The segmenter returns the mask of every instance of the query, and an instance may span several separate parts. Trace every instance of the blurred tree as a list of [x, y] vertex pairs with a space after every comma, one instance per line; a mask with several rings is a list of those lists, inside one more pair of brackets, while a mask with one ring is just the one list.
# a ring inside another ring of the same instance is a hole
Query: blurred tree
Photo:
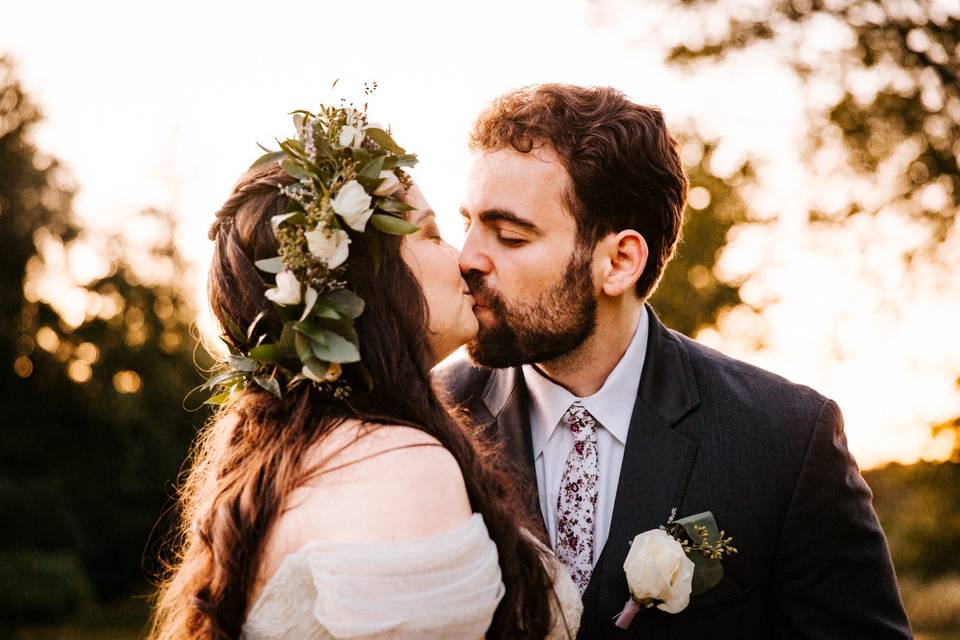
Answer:
[[[764, 3], [739, 0], [660, 0], [663, 24], [683, 24], [683, 30], [660, 30], [670, 64], [694, 71], [748, 52], [782, 60], [807, 90], [810, 146], [805, 153], [812, 174], [820, 184], [827, 184], [838, 171], [844, 172], [845, 197], [840, 202], [816, 207], [809, 216], [814, 225], [840, 225], [862, 216], [890, 214], [908, 221], [921, 239], [903, 254], [908, 266], [920, 265], [917, 277], [929, 277], [931, 264], [955, 279], [957, 248], [960, 242], [960, 2], [953, 0], [770, 0]], [[955, 458], [960, 459], [960, 418], [936, 426], [937, 431], [952, 430], [955, 434]], [[839, 163], [831, 162], [831, 152], [844, 159]], [[601, 14], [605, 1], [594, 0]], [[643, 3], [644, 12], [653, 5]]]
[[675, 256], [668, 265], [650, 302], [667, 326], [693, 337], [698, 330], [714, 324], [721, 309], [741, 304], [737, 283], [726, 281], [718, 274], [717, 263], [730, 231], [737, 224], [747, 222], [747, 208], [737, 190], [753, 178], [752, 167], [746, 162], [728, 175], [717, 175], [711, 170], [716, 143], [703, 141], [691, 128], [689, 133], [677, 136], [682, 139], [682, 152], [689, 181], [688, 200], [681, 237]]
[[[41, 117], [14, 77], [10, 60], [0, 57], [0, 336], [0, 492], [0, 586], [0, 618], [7, 624], [67, 615], [88, 597], [109, 598], [144, 589], [143, 548], [168, 499], [167, 489], [175, 479], [196, 428], [207, 413], [183, 411], [184, 396], [200, 381], [192, 359], [197, 342], [189, 330], [195, 313], [180, 285], [185, 267], [173, 244], [173, 222], [170, 216], [153, 210], [132, 217], [132, 234], [84, 233], [72, 216], [72, 189], [56, 161], [38, 151], [30, 140], [30, 129]], [[99, 273], [83, 281], [73, 271], [78, 256], [102, 267]]]
[[956, 552], [960, 547], [960, 512], [956, 507], [960, 500], [960, 464], [948, 462], [938, 463], [921, 462], [913, 465], [890, 464], [882, 468], [865, 471], [863, 475], [874, 493], [873, 503], [887, 536], [898, 573], [916, 575], [926, 580], [947, 574], [960, 574], [960, 559]]

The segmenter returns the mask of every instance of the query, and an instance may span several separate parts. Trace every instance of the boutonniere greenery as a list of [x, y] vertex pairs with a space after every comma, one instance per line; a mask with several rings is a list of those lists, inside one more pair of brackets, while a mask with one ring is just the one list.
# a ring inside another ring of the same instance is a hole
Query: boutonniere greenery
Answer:
[[687, 607], [691, 596], [701, 594], [716, 586], [723, 576], [722, 557], [738, 552], [732, 545], [732, 537], [727, 537], [724, 531], [719, 530], [712, 512], [704, 512], [677, 520], [675, 507], [665, 526], [636, 535], [624, 564], [630, 596], [623, 609], [616, 617], [615, 626], [627, 629], [635, 615], [643, 609], [654, 607], [669, 613], [678, 613]]

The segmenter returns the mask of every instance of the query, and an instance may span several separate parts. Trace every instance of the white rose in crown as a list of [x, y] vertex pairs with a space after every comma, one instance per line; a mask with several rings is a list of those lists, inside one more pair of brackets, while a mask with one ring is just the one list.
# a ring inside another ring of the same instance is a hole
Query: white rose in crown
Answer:
[[643, 532], [634, 538], [623, 566], [630, 594], [630, 598], [615, 619], [615, 625], [625, 630], [640, 610], [653, 607], [672, 614], [680, 613], [688, 606], [691, 596], [700, 594], [714, 587], [722, 577], [723, 571], [720, 561], [723, 556], [736, 553], [732, 540], [719, 530], [712, 514], [705, 512], [678, 520], [674, 509], [665, 527]]
[[401, 184], [396, 174], [392, 171], [381, 171], [380, 175], [381, 183], [374, 192], [374, 195], [379, 196], [390, 196], [400, 188]]
[[344, 263], [348, 257], [350, 240], [348, 234], [343, 229], [331, 230], [319, 226], [313, 230], [304, 233], [310, 253], [325, 263], [329, 269], [333, 269]]
[[265, 296], [270, 300], [277, 304], [284, 305], [296, 305], [300, 303], [301, 299], [301, 285], [292, 271], [284, 270], [276, 274], [276, 287], [269, 289], [265, 292]]
[[334, 210], [346, 223], [349, 227], [359, 232], [363, 232], [367, 222], [374, 211], [371, 207], [372, 199], [363, 186], [356, 180], [351, 180], [342, 186], [331, 204]]
[[338, 141], [341, 147], [360, 147], [364, 141], [365, 135], [364, 130], [361, 128], [349, 125], [345, 125], [340, 132]]

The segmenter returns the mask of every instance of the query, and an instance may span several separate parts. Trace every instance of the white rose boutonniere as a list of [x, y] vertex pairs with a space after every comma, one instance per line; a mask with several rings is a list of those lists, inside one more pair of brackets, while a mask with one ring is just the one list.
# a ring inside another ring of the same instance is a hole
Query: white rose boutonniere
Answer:
[[351, 180], [344, 185], [337, 194], [331, 204], [334, 210], [346, 223], [349, 227], [359, 232], [363, 232], [367, 222], [374, 211], [371, 207], [372, 199], [363, 186], [357, 180]]
[[630, 596], [622, 611], [615, 618], [615, 625], [626, 630], [637, 613], [646, 608], [654, 607], [671, 614], [679, 613], [687, 607], [691, 597], [713, 588], [721, 579], [723, 572], [720, 560], [724, 555], [736, 553], [736, 549], [731, 546], [732, 538], [724, 538], [724, 531], [719, 531], [711, 512], [705, 512], [675, 521], [676, 508], [674, 509], [666, 526], [638, 534], [633, 540], [624, 565]]
[[655, 529], [637, 535], [634, 539], [624, 565], [628, 584], [633, 599], [652, 604], [658, 601], [657, 608], [670, 613], [677, 613], [685, 608], [689, 602], [695, 565], [688, 557], [679, 541], [663, 530]]

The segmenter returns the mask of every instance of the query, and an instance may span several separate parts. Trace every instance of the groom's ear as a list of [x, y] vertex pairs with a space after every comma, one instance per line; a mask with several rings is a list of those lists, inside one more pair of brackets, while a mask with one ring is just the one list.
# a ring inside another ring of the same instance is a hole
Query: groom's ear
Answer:
[[647, 262], [649, 254], [647, 243], [641, 234], [634, 230], [627, 229], [615, 234], [611, 233], [599, 242], [595, 256], [602, 260], [602, 270], [603, 278], [601, 284], [602, 289], [605, 294], [612, 297], [617, 297], [630, 290], [635, 290], [635, 286], [643, 272]]

